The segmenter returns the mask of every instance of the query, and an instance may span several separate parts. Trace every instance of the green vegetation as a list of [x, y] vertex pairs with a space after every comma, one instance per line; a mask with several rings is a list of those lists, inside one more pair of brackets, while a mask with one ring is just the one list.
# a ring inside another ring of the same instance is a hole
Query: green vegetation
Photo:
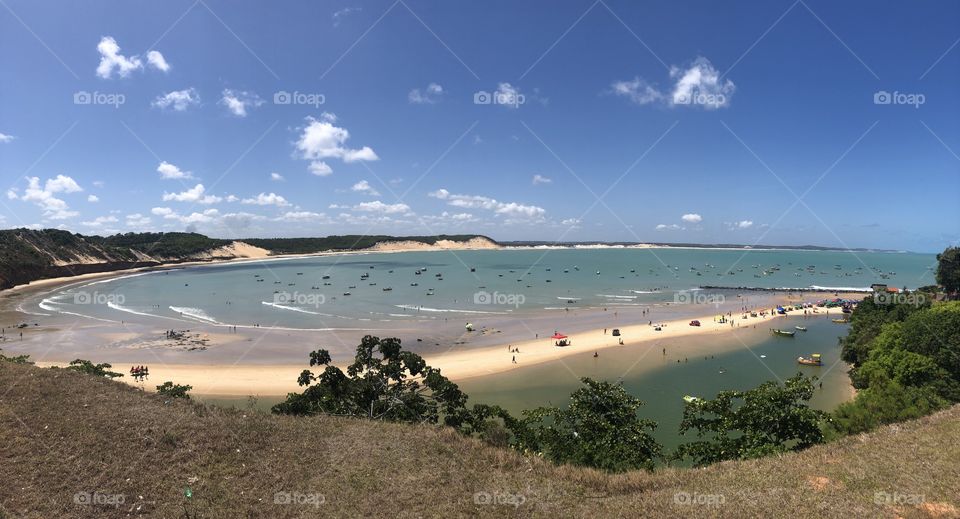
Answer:
[[944, 252], [937, 255], [938, 265], [936, 276], [937, 283], [941, 285], [947, 292], [955, 296], [960, 290], [960, 247], [948, 247]]
[[524, 412], [524, 417], [515, 431], [519, 436], [517, 444], [518, 449], [535, 452], [556, 463], [597, 468], [611, 472], [622, 472], [639, 469], [653, 470], [656, 459], [661, 456], [661, 447], [648, 432], [658, 426], [655, 422], [638, 418], [637, 412], [644, 403], [627, 393], [622, 385], [582, 378], [584, 386], [572, 393], [570, 403], [566, 408], [544, 407]]
[[103, 377], [112, 378], [122, 377], [125, 375], [108, 370], [113, 366], [108, 363], [93, 364], [91, 361], [82, 359], [77, 359], [70, 362], [69, 367], [66, 369], [98, 377]]
[[344, 235], [315, 238], [282, 238], [260, 239], [245, 239], [244, 242], [254, 246], [266, 249], [275, 254], [304, 254], [336, 250], [357, 250], [369, 248], [381, 242], [396, 241], [416, 241], [432, 245], [441, 240], [447, 240], [457, 242], [464, 242], [479, 237], [494, 241], [484, 236], [476, 235], [448, 235], [399, 237], [383, 235]]
[[12, 357], [5, 356], [4, 354], [0, 353], [0, 362], [8, 362], [16, 364], [33, 364], [33, 361], [29, 360], [30, 355], [20, 355]]
[[158, 394], [172, 398], [190, 399], [188, 392], [194, 388], [190, 385], [185, 385], [175, 384], [171, 381], [167, 381], [162, 384], [157, 386], [157, 392]]
[[807, 404], [814, 392], [813, 381], [799, 373], [782, 384], [770, 381], [748, 391], [722, 391], [714, 400], [695, 400], [686, 404], [680, 427], [681, 435], [695, 429], [699, 440], [681, 445], [673, 457], [677, 459], [691, 458], [698, 467], [726, 460], [757, 458], [783, 452], [801, 450], [823, 442], [823, 434], [819, 425], [826, 413], [809, 408]]
[[213, 249], [229, 245], [232, 240], [213, 239], [197, 233], [171, 232], [164, 233], [125, 233], [102, 238], [96, 236], [86, 238], [91, 242], [117, 249], [125, 249], [134, 250], [153, 257], [178, 259], [203, 253]]

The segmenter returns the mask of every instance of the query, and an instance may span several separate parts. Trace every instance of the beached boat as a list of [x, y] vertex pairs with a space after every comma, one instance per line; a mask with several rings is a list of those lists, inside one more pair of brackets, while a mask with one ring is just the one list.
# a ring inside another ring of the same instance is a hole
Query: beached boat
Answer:
[[794, 337], [794, 336], [796, 332], [795, 331], [791, 331], [778, 329], [772, 329], [773, 334], [776, 335], [790, 337]]
[[807, 331], [807, 327], [801, 326], [795, 326], [795, 329], [799, 331]]
[[797, 362], [802, 365], [821, 366], [822, 364], [821, 356], [818, 352], [808, 357], [798, 357]]

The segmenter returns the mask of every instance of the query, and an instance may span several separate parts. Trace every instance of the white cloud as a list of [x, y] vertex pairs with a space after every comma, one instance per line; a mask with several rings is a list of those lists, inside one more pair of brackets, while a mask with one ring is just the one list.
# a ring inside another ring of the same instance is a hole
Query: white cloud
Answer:
[[333, 125], [336, 120], [336, 114], [324, 113], [319, 120], [310, 116], [306, 118], [308, 124], [303, 128], [299, 139], [296, 144], [296, 148], [302, 158], [311, 161], [309, 169], [315, 175], [324, 176], [329, 174], [333, 171], [322, 159], [336, 158], [348, 163], [359, 161], [375, 161], [380, 159], [370, 147], [366, 146], [359, 149], [351, 149], [343, 146], [350, 136], [348, 130]]
[[144, 227], [150, 224], [152, 219], [139, 213], [134, 213], [126, 215], [126, 224], [130, 227]]
[[15, 200], [19, 198], [19, 196], [16, 189], [15, 188], [11, 188], [10, 190], [9, 188], [6, 194], [7, 198], [11, 200]]
[[87, 197], [87, 201], [91, 203], [96, 203], [100, 201], [99, 197], [95, 195], [92, 194]]
[[81, 225], [92, 227], [101, 227], [105, 224], [112, 223], [117, 223], [118, 219], [113, 216], [102, 216], [98, 217], [91, 221], [85, 221], [81, 222]]
[[445, 188], [427, 194], [431, 197], [446, 201], [451, 206], [469, 209], [483, 209], [492, 211], [496, 214], [511, 217], [524, 217], [530, 219], [542, 219], [546, 212], [542, 207], [512, 202], [508, 203], [500, 202], [490, 197], [475, 195], [452, 194]]
[[493, 103], [512, 108], [517, 108], [525, 102], [525, 96], [521, 94], [519, 88], [513, 86], [507, 82], [502, 82], [498, 84], [498, 88], [494, 93]]
[[284, 197], [271, 192], [270, 194], [262, 193], [258, 194], [256, 197], [245, 199], [241, 202], [244, 204], [261, 205], [261, 206], [272, 205], [283, 207], [291, 205]]
[[[79, 215], [74, 211], [70, 211], [67, 202], [53, 195], [60, 193], [68, 194], [83, 191], [81, 187], [70, 177], [61, 174], [54, 178], [46, 180], [42, 188], [38, 177], [28, 177], [28, 186], [24, 191], [24, 195], [18, 196], [20, 200], [33, 203], [44, 211], [44, 217], [54, 220], [63, 220]], [[13, 199], [18, 197], [17, 191], [12, 189], [7, 192], [7, 197]]]
[[168, 201], [189, 202], [203, 204], [211, 204], [220, 202], [224, 199], [220, 197], [206, 194], [204, 185], [198, 183], [192, 188], [180, 193], [164, 193], [162, 197], [163, 201]]
[[355, 184], [351, 187], [351, 191], [357, 192], [373, 196], [379, 196], [380, 194], [365, 180], [361, 180]]
[[338, 27], [341, 22], [343, 18], [353, 13], [359, 12], [363, 9], [359, 7], [348, 7], [338, 10], [332, 14], [333, 24], [334, 27]]
[[109, 36], [103, 36], [96, 48], [102, 57], [96, 71], [97, 75], [103, 79], [107, 79], [111, 78], [114, 71], [121, 77], [127, 77], [131, 72], [142, 68], [142, 61], [135, 55], [128, 58], [120, 54], [120, 48], [115, 39]]
[[741, 221], [736, 223], [737, 228], [741, 229], [745, 229], [749, 228], [753, 226], [753, 221], [747, 220], [743, 220]]
[[0, 143], [8, 143], [15, 139], [15, 137], [11, 135], [0, 133]]
[[681, 218], [684, 221], [690, 223], [700, 223], [702, 220], [702, 216], [698, 214], [694, 213], [684, 214]]
[[410, 207], [407, 205], [402, 203], [392, 204], [385, 204], [379, 200], [377, 201], [361, 203], [352, 207], [354, 211], [373, 212], [387, 214], [405, 214], [410, 213]]
[[284, 181], [285, 179], [283, 176], [278, 173], [274, 172], [273, 171], [270, 175], [271, 180], [276, 181]]
[[150, 65], [154, 68], [163, 72], [168, 72], [171, 67], [160, 52], [155, 50], [151, 50], [146, 55], [149, 66]]
[[158, 96], [151, 104], [160, 109], [171, 109], [175, 111], [184, 111], [191, 106], [200, 104], [200, 98], [199, 94], [195, 88], [191, 87], [183, 90], [174, 91]]
[[662, 92], [639, 77], [629, 81], [615, 81], [611, 86], [611, 93], [627, 98], [632, 102], [639, 105], [663, 102], [670, 106], [683, 106], [700, 107], [711, 110], [729, 106], [736, 87], [730, 79], [722, 79], [720, 74], [705, 57], [698, 57], [686, 68], [674, 66], [670, 68], [669, 76], [674, 82], [669, 92]]
[[178, 167], [163, 160], [155, 170], [160, 173], [162, 179], [190, 179], [194, 178], [191, 172], [187, 171], [183, 171]]
[[319, 213], [307, 211], [293, 211], [291, 212], [286, 212], [276, 219], [279, 221], [292, 221], [296, 222], [303, 221], [314, 221], [323, 219], [327, 219], [325, 213]]
[[219, 103], [223, 105], [234, 115], [238, 117], [245, 117], [247, 114], [247, 109], [258, 107], [265, 103], [262, 99], [254, 93], [228, 89], [224, 89], [222, 93], [222, 97]]
[[656, 226], [656, 230], [684, 230], [685, 228], [679, 225], [675, 224], [659, 224]]
[[534, 174], [532, 181], [533, 185], [547, 184], [552, 183], [552, 179], [538, 174]]
[[561, 225], [573, 227], [578, 226], [581, 222], [581, 220], [576, 218], [572, 218], [568, 219], [565, 219], [561, 221]]
[[408, 101], [412, 104], [432, 104], [436, 103], [444, 92], [443, 87], [436, 83], [430, 83], [427, 87], [421, 90], [420, 88], [416, 88], [410, 91], [408, 95]]

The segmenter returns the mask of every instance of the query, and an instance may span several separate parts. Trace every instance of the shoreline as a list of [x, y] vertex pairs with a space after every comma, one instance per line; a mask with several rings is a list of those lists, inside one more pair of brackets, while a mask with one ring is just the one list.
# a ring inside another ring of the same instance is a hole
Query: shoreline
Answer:
[[[428, 365], [440, 369], [442, 374], [455, 382], [492, 375], [563, 359], [573, 355], [586, 354], [612, 348], [660, 348], [656, 341], [736, 331], [741, 326], [753, 326], [775, 322], [777, 318], [803, 316], [789, 313], [785, 316], [769, 315], [742, 320], [738, 317], [733, 318], [733, 324], [716, 322], [715, 315], [700, 317], [701, 327], [691, 326], [686, 318], [662, 322], [662, 331], [657, 331], [649, 324], [632, 324], [620, 326], [620, 338], [598, 329], [568, 334], [571, 344], [565, 347], [553, 346], [554, 340], [548, 337], [458, 351], [451, 350], [444, 353], [422, 355]], [[97, 363], [106, 362], [114, 365], [114, 370], [126, 374], [119, 381], [138, 387], [149, 388], [169, 380], [179, 384], [192, 385], [195, 394], [216, 397], [281, 396], [302, 390], [295, 382], [301, 371], [309, 367], [305, 361], [301, 364], [149, 364], [152, 378], [149, 382], [136, 383], [126, 372], [125, 364], [113, 363], [108, 359], [90, 359]], [[813, 318], [827, 318], [841, 313], [840, 308], [817, 308]], [[66, 366], [69, 362], [44, 361], [35, 363], [41, 367]], [[512, 353], [509, 349], [518, 349], [520, 353]], [[619, 344], [619, 338], [623, 339], [623, 345]]]

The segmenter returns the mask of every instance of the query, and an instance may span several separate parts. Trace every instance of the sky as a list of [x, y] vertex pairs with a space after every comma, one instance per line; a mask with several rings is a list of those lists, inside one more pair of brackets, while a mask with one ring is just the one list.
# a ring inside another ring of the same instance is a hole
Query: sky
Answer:
[[610, 0], [549, 2], [384, 1], [266, 2], [212, 0], [52, 2], [1, 0], [0, 16], [0, 227], [60, 228], [84, 234], [190, 230], [221, 238], [319, 236], [334, 234], [484, 234], [499, 240], [669, 242], [861, 247], [933, 252], [960, 241], [960, 4], [946, 0], [912, 4], [861, 1], [633, 2]]

